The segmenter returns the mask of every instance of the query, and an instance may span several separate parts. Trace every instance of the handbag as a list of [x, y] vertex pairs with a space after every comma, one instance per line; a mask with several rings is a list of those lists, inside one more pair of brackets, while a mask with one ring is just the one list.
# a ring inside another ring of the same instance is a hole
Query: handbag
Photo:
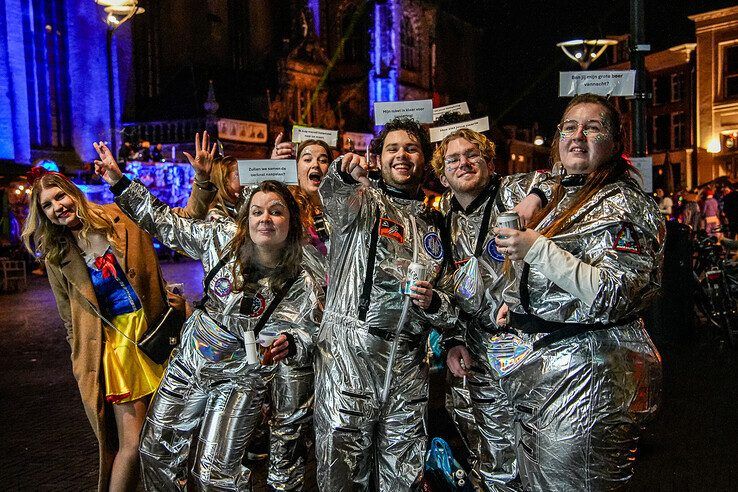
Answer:
[[439, 437], [436, 437], [431, 440], [426, 457], [425, 471], [422, 483], [422, 490], [434, 492], [448, 491], [467, 492], [474, 492], [466, 473], [458, 462], [454, 458], [450, 447], [446, 441]]
[[163, 364], [169, 357], [174, 348], [179, 344], [181, 331], [185, 320], [184, 314], [170, 306], [167, 311], [163, 313], [155, 323], [150, 325], [137, 343], [138, 348], [154, 362], [158, 364]]

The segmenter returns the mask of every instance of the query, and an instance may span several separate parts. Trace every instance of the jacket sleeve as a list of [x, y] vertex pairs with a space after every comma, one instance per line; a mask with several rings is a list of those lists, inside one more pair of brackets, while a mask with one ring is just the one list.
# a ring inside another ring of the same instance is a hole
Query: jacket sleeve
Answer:
[[500, 184], [499, 200], [503, 206], [503, 210], [511, 210], [522, 200], [530, 194], [535, 192], [539, 197], [543, 195], [547, 201], [551, 199], [553, 192], [554, 181], [547, 172], [535, 171], [533, 172], [510, 175], [503, 178]]
[[370, 199], [370, 194], [367, 188], [356, 181], [349, 175], [340, 171], [342, 156], [332, 162], [329, 169], [320, 186], [319, 191], [323, 204], [325, 214], [334, 230], [341, 231], [356, 219], [362, 208]]
[[172, 208], [158, 199], [142, 184], [136, 181], [131, 181], [124, 177], [110, 189], [116, 197], [115, 201], [122, 211], [141, 227], [167, 247], [180, 251], [193, 258], [197, 259], [202, 258], [212, 237], [213, 231], [212, 225], [206, 222], [182, 217], [173, 212]]
[[175, 213], [183, 217], [197, 219], [204, 219], [208, 211], [210, 204], [213, 200], [217, 192], [217, 188], [211, 183], [207, 183], [207, 186], [202, 186], [195, 182], [193, 182], [191, 191], [186, 206], [172, 209]]
[[304, 272], [303, 276], [304, 282], [298, 297], [299, 307], [295, 312], [294, 318], [290, 320], [285, 324], [283, 332], [288, 333], [295, 345], [294, 355], [283, 360], [283, 364], [294, 366], [312, 365], [314, 344], [314, 338], [321, 321], [325, 302], [323, 289], [310, 273]]
[[432, 326], [443, 332], [454, 327], [458, 317], [457, 309], [453, 302], [453, 297], [446, 292], [438, 289], [434, 285], [434, 290], [433, 299], [428, 309], [424, 310], [412, 304], [412, 308], [417, 315], [422, 319], [426, 321]]
[[66, 338], [71, 347], [73, 332], [71, 309], [68, 290], [62, 277], [60, 279], [60, 274], [56, 269], [47, 262], [46, 268], [50, 285], [56, 301], [57, 309], [62, 320], [67, 333]]

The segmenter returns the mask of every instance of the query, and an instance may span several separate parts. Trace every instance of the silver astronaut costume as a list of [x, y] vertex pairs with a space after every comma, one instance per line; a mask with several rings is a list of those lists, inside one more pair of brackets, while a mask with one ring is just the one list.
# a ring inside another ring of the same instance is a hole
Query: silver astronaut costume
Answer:
[[[271, 402], [271, 416], [269, 424], [269, 462], [267, 482], [274, 490], [302, 490], [304, 484], [305, 468], [307, 457], [307, 440], [310, 434], [313, 411], [314, 383], [313, 357], [311, 351], [309, 356], [299, 364], [277, 364], [267, 389]], [[325, 259], [315, 247], [307, 243], [303, 250], [303, 264], [322, 287], [325, 275]], [[206, 219], [210, 221], [221, 220], [231, 220], [237, 213], [229, 207], [225, 212], [222, 207], [214, 207], [208, 211]]]
[[[567, 229], [550, 239], [538, 238], [546, 253], [531, 265], [520, 261], [513, 262], [518, 281], [504, 293], [504, 300], [510, 307], [510, 325], [530, 350], [527, 357], [519, 353], [519, 365], [500, 380], [514, 419], [515, 446], [523, 490], [607, 490], [624, 487], [631, 475], [641, 425], [656, 409], [660, 397], [661, 359], [637, 315], [655, 295], [659, 286], [665, 227], [657, 206], [629, 177], [604, 186], [573, 216]], [[574, 276], [578, 268], [596, 267], [598, 287], [589, 305], [572, 292], [576, 287], [562, 288], [572, 277], [558, 277], [554, 283], [541, 272], [551, 267], [553, 258], [567, 263], [566, 275]], [[557, 206], [536, 228], [540, 230], [567, 209], [582, 181], [572, 176], [564, 178], [565, 196]]]
[[[316, 366], [315, 417], [318, 484], [323, 491], [355, 490], [408, 490], [422, 474], [426, 437], [424, 417], [428, 400], [427, 367], [424, 363], [426, 340], [430, 324], [441, 327], [454, 322], [447, 297], [437, 293], [429, 310], [424, 312], [412, 307], [400, 336], [391, 389], [386, 403], [380, 402], [389, 355], [404, 299], [399, 289], [413, 256], [413, 244], [418, 244], [418, 261], [428, 267], [428, 278], [433, 279], [442, 270], [443, 250], [437, 224], [438, 215], [421, 202], [396, 191], [359, 185], [349, 176], [338, 171], [340, 158], [331, 165], [320, 187], [324, 210], [332, 230], [328, 269], [329, 284], [323, 321], [316, 337]], [[409, 214], [415, 215], [418, 234], [414, 239]]]
[[[499, 377], [490, 366], [487, 356], [490, 335], [499, 331], [493, 321], [502, 301], [502, 294], [507, 282], [503, 271], [504, 257], [496, 248], [493, 230], [498, 213], [514, 208], [534, 187], [550, 197], [550, 185], [545, 184], [549, 174], [541, 173], [511, 175], [501, 179], [493, 175], [487, 188], [464, 210], [455, 198], [451, 198], [446, 214], [446, 229], [449, 235], [450, 258], [457, 267], [476, 255], [482, 288], [475, 299], [456, 293], [456, 299], [460, 309], [458, 323], [444, 335], [446, 348], [461, 344], [466, 346], [474, 362], [473, 374], [466, 378], [466, 387], [458, 388], [459, 378], [450, 379], [454, 384], [450, 390], [455, 399], [447, 404], [461, 431], [465, 429], [468, 434], [465, 438], [469, 444], [476, 444], [477, 454], [471, 476], [477, 486], [486, 490], [514, 490], [519, 487], [517, 465], [514, 452], [513, 415], [508, 407]], [[470, 405], [467, 409], [461, 391], [468, 391]], [[467, 422], [471, 413], [472, 422]]]
[[[260, 281], [260, 290], [252, 299], [244, 298], [243, 292], [233, 292], [232, 259], [221, 266], [208, 285], [209, 294], [204, 307], [197, 309], [185, 324], [180, 344], [173, 354], [162, 381], [150, 405], [142, 434], [140, 447], [144, 486], [148, 490], [186, 490], [188, 477], [187, 463], [191, 443], [199, 426], [192, 476], [197, 490], [249, 490], [250, 471], [241, 464], [245, 448], [258, 422], [269, 379], [276, 367], [247, 363], [244, 334], [253, 330], [275, 296], [265, 280]], [[129, 184], [123, 180], [112, 189], [119, 196], [115, 199], [121, 209], [164, 244], [201, 260], [205, 271], [209, 272], [219, 263], [225, 247], [237, 231], [235, 223], [229, 220], [202, 221], [180, 218], [136, 181]], [[309, 272], [303, 271], [288, 290], [265, 326], [291, 335], [297, 352], [287, 363], [303, 364], [310, 359], [312, 347], [311, 336], [320, 320], [322, 304], [322, 291]]]

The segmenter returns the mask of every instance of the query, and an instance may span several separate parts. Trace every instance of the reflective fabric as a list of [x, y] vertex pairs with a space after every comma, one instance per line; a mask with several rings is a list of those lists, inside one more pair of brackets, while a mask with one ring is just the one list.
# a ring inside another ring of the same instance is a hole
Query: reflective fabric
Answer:
[[[185, 490], [187, 483], [187, 458], [197, 427], [201, 426], [192, 473], [196, 488], [200, 490], [249, 490], [249, 472], [240, 462], [257, 421], [267, 388], [266, 383], [276, 367], [247, 364], [243, 347], [244, 333], [252, 331], [274, 296], [267, 279], [261, 279], [257, 293], [251, 299], [252, 307], [247, 314], [240, 312], [243, 293], [233, 291], [233, 264], [231, 260], [214, 276], [209, 285], [209, 296], [203, 310], [199, 309], [187, 320], [180, 345], [151, 404], [142, 433], [141, 451], [144, 485], [147, 490]], [[179, 217], [154, 197], [139, 183], [133, 182], [116, 199], [121, 209], [168, 247], [185, 252], [188, 256], [201, 259], [206, 273], [213, 268], [236, 231], [236, 225], [230, 220], [201, 221]], [[306, 366], [312, 357], [312, 335], [321, 316], [323, 301], [322, 289], [306, 269], [288, 291], [264, 328], [275, 326], [292, 335], [297, 353], [285, 362]], [[193, 332], [198, 331], [198, 341], [218, 339], [220, 329], [241, 341], [241, 348], [219, 362], [205, 357], [196, 347]]]
[[[331, 166], [320, 187], [325, 213], [332, 230], [328, 267], [329, 286], [324, 320], [317, 335], [315, 409], [317, 476], [321, 490], [331, 491], [376, 489], [381, 490], [408, 490], [422, 475], [426, 436], [424, 416], [427, 405], [427, 367], [425, 363], [425, 342], [430, 325], [442, 327], [454, 322], [447, 295], [440, 294], [431, 312], [411, 308], [400, 339], [388, 400], [384, 404], [380, 400], [393, 333], [400, 316], [404, 299], [398, 290], [413, 256], [413, 243], [417, 238], [419, 262], [427, 266], [431, 281], [440, 273], [444, 255], [439, 232], [439, 216], [416, 197], [409, 197], [395, 190], [362, 186], [337, 171], [338, 159]], [[359, 308], [371, 253], [370, 246], [373, 229], [378, 235], [374, 267], [369, 276], [371, 289], [365, 319], [361, 319]], [[410, 213], [417, 220], [418, 238], [413, 237]]]

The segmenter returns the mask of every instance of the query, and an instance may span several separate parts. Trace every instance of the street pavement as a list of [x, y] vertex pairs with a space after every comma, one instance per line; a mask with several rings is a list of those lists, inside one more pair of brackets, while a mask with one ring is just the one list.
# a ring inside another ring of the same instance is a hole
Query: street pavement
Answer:
[[[84, 413], [71, 370], [65, 334], [46, 278], [32, 277], [26, 292], [0, 294], [0, 328], [7, 356], [0, 358], [0, 413], [4, 421], [0, 425], [0, 490], [61, 490], [80, 491], [95, 490], [97, 471], [97, 445]], [[724, 346], [708, 329], [700, 328], [686, 337], [676, 340], [667, 328], [654, 337], [664, 360], [664, 401], [662, 410], [645, 435], [635, 477], [628, 489], [638, 491], [703, 491], [738, 490], [738, 353]], [[185, 293], [191, 301], [201, 296], [202, 270], [198, 262], [184, 261], [162, 264], [166, 280], [185, 283]], [[455, 448], [459, 441], [449, 431], [451, 425], [443, 409], [442, 390], [436, 388], [432, 393], [429, 414], [429, 434], [448, 436]], [[255, 467], [255, 483], [264, 484], [264, 466], [262, 462]], [[437, 374], [431, 382], [440, 384], [443, 378]], [[314, 472], [311, 468], [308, 483], [314, 482]]]

